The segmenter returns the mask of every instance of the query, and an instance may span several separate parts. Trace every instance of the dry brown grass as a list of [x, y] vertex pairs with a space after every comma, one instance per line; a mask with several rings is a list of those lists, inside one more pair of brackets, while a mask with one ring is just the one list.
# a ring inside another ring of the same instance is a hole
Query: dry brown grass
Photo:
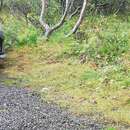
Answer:
[[[109, 66], [105, 68], [97, 68], [96, 71], [93, 67], [93, 63], [79, 64], [78, 59], [70, 58], [59, 58], [63, 50], [63, 47], [59, 45], [50, 45], [44, 44], [36, 47], [27, 47], [27, 46], [17, 49], [15, 49], [9, 52], [7, 62], [7, 67], [4, 71], [4, 73], [13, 78], [20, 79], [20, 80], [16, 80], [12, 82], [10, 84], [14, 83], [19, 85], [19, 81], [20, 81], [21, 86], [27, 87], [34, 90], [40, 92], [43, 97], [48, 101], [52, 101], [55, 103], [59, 104], [64, 107], [68, 107], [72, 111], [75, 113], [80, 114], [84, 113], [88, 114], [93, 113], [101, 113], [107, 119], [116, 122], [122, 122], [130, 124], [130, 91], [129, 87], [123, 86], [123, 82], [129, 82], [130, 77], [125, 75], [118, 71], [118, 66]], [[124, 55], [123, 61], [127, 71], [130, 69], [129, 63], [130, 63], [129, 59], [129, 55]], [[123, 76], [124, 76], [124, 80], [121, 80]], [[5, 80], [5, 83], [9, 83], [9, 82]]]

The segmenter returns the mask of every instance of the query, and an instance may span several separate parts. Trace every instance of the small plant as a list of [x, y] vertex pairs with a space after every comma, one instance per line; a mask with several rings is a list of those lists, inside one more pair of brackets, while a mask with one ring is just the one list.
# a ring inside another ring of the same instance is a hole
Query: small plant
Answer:
[[10, 18], [11, 20], [10, 21], [6, 21], [5, 25], [4, 25], [5, 39], [5, 46], [6, 48], [10, 47], [14, 45], [18, 42], [18, 35], [20, 26], [19, 22], [12, 18]]
[[40, 31], [31, 25], [29, 25], [27, 26], [23, 21], [19, 21], [14, 18], [11, 17], [10, 19], [12, 20], [8, 21], [7, 19], [7, 21], [4, 26], [5, 26], [5, 44], [6, 48], [13, 46], [29, 45], [33, 45], [37, 43], [38, 38], [40, 35]]
[[[114, 18], [107, 18], [109, 19], [104, 18], [103, 21], [101, 18], [95, 18], [95, 21], [91, 19], [87, 21], [87, 23], [82, 27], [81, 32], [84, 32], [85, 38], [84, 40], [80, 41], [76, 39], [77, 41], [77, 43], [76, 44], [72, 44], [71, 49], [71, 54], [76, 55], [85, 54], [90, 60], [94, 60], [96, 63], [101, 64], [101, 63], [104, 64], [112, 63], [118, 60], [119, 57], [126, 52], [128, 52], [130, 47], [129, 46], [129, 31], [127, 28], [128, 25], [126, 23], [122, 24], [126, 27], [124, 27], [118, 23], [120, 21], [114, 21]], [[88, 29], [88, 24], [90, 24]], [[117, 22], [116, 23], [116, 24], [113, 23]], [[100, 19], [100, 22], [99, 20]]]
[[22, 45], [27, 45], [25, 44], [29, 45], [36, 44], [37, 43], [38, 35], [37, 30], [33, 27], [29, 27], [25, 29], [25, 33], [24, 33], [18, 36], [20, 37], [18, 37], [19, 43], [17, 44]]
[[100, 74], [97, 74], [99, 73], [94, 70], [89, 70], [85, 72], [83, 76], [83, 79], [86, 80], [96, 80], [100, 78]]
[[114, 128], [108, 128], [105, 130], [117, 130]]

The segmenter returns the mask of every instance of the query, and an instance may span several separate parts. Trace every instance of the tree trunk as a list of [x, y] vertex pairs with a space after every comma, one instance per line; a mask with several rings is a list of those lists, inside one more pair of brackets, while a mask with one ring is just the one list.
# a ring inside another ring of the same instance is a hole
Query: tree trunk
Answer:
[[74, 27], [71, 31], [67, 36], [67, 37], [71, 35], [76, 32], [82, 22], [82, 21], [84, 17], [85, 12], [87, 4], [87, 0], [84, 0], [82, 8], [80, 14], [80, 16], [77, 22]]
[[52, 27], [48, 25], [45, 21], [45, 13], [46, 5], [45, 5], [47, 1], [48, 0], [41, 0], [42, 4], [42, 8], [40, 18], [39, 20], [42, 26], [44, 27], [45, 31], [45, 37], [47, 38], [56, 30], [60, 27], [62, 26], [65, 21], [65, 17], [66, 18], [69, 6], [69, 0], [66, 0], [66, 3], [65, 10], [62, 17], [61, 18], [58, 23], [53, 26]]

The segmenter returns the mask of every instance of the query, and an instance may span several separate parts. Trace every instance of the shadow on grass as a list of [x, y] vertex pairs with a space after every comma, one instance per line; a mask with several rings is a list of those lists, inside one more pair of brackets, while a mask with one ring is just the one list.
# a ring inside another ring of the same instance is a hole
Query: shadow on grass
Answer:
[[[19, 79], [12, 77], [11, 77], [7, 74], [5, 70], [9, 67], [14, 65], [10, 63], [10, 65], [8, 61], [10, 59], [6, 58], [8, 59], [0, 59], [0, 85], [12, 86], [12, 83], [15, 87], [16, 85], [16, 81]], [[10, 62], [11, 62], [11, 61], [10, 60]]]

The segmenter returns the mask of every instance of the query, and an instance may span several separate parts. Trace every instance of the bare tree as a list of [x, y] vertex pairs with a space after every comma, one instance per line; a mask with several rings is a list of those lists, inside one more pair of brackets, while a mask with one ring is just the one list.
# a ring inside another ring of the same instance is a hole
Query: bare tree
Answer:
[[[41, 25], [44, 27], [45, 31], [45, 37], [48, 38], [51, 34], [53, 32], [64, 24], [65, 20], [66, 17], [69, 10], [71, 10], [72, 6], [73, 8], [74, 0], [70, 1], [71, 0], [66, 0], [65, 9], [63, 15], [58, 23], [53, 26], [49, 26], [48, 22], [47, 24], [45, 20], [46, 7], [46, 3], [48, 3], [48, 0], [41, 0], [42, 4], [42, 6], [40, 18], [39, 20]], [[71, 35], [76, 32], [80, 25], [84, 17], [84, 15], [87, 3], [87, 0], [83, 0], [82, 8], [81, 9], [80, 16], [74, 27], [67, 36], [67, 37]], [[77, 7], [77, 10], [76, 10], [71, 14], [71, 18], [77, 11], [78, 9]]]
[[78, 20], [73, 28], [67, 36], [67, 37], [71, 35], [76, 32], [82, 22], [82, 21], [84, 17], [85, 12], [87, 4], [87, 0], [84, 0], [83, 5], [81, 10], [79, 19]]
[[53, 32], [63, 25], [63, 24], [65, 21], [66, 15], [67, 17], [67, 13], [69, 6], [69, 0], [66, 0], [66, 4], [64, 13], [63, 14], [63, 15], [58, 23], [53, 26], [49, 26], [49, 25], [50, 24], [46, 23], [45, 18], [46, 4], [47, 2], [48, 4], [48, 0], [41, 0], [42, 4], [42, 8], [40, 18], [39, 20], [42, 26], [44, 27], [45, 31], [45, 37], [48, 38], [51, 34]]

